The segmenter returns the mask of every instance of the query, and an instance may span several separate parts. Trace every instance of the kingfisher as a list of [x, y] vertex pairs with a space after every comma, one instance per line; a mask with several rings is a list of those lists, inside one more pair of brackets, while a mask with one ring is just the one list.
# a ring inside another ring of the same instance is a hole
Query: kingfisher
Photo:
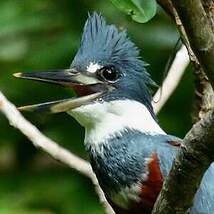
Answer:
[[[77, 120], [85, 129], [85, 136], [84, 143], [90, 159], [91, 165], [93, 169], [109, 203], [110, 203], [116, 214], [134, 214], [151, 213], [152, 209], [163, 184], [164, 178], [168, 175], [177, 152], [183, 143], [180, 138], [167, 134], [159, 125], [151, 103], [152, 99], [150, 89], [155, 84], [146, 70], [146, 63], [139, 57], [139, 50], [127, 35], [126, 31], [119, 31], [115, 25], [108, 25], [102, 15], [95, 12], [90, 14], [85, 24], [82, 36], [80, 47], [69, 68], [65, 69], [57, 69], [46, 71], [39, 71], [19, 73], [13, 74], [17, 77], [30, 80], [34, 80], [49, 83], [56, 84], [73, 89], [77, 93], [75, 97], [21, 107], [20, 110], [33, 111], [45, 111], [53, 113], [66, 112]], [[190, 214], [210, 214], [214, 212], [214, 164], [211, 164], [203, 177], [202, 181], [195, 196], [193, 204], [190, 210]]]

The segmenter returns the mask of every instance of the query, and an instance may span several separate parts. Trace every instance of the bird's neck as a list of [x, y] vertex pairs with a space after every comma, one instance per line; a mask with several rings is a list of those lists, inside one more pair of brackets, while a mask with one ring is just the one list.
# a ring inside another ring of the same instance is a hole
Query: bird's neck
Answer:
[[106, 142], [110, 138], [123, 132], [127, 129], [131, 130], [135, 130], [143, 133], [152, 135], [161, 134], [166, 134], [160, 127], [155, 120], [145, 105], [136, 101], [128, 100], [113, 100], [115, 101], [103, 102], [97, 102], [83, 106], [69, 112], [81, 125], [85, 127], [86, 131], [85, 138], [85, 143], [96, 146], [97, 145]]

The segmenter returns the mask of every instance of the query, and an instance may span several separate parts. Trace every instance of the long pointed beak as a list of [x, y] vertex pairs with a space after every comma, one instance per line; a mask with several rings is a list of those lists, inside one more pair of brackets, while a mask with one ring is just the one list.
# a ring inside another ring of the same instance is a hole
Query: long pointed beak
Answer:
[[21, 73], [17, 73], [13, 74], [14, 77], [25, 79], [32, 80], [49, 83], [62, 85], [67, 87], [71, 86], [71, 88], [74, 84], [87, 85], [96, 84], [100, 82], [95, 78], [90, 76], [85, 75], [87, 74], [82, 74], [82, 72], [78, 72], [77, 70], [73, 69], [58, 69], [60, 70], [44, 71], [27, 72]]
[[21, 111], [36, 112], [40, 112], [45, 111], [49, 113], [55, 113], [66, 112], [75, 108], [79, 107], [84, 104], [95, 99], [96, 99], [102, 95], [102, 92], [98, 92], [92, 94], [77, 98], [64, 99], [62, 100], [48, 102], [37, 104], [30, 105], [24, 106], [17, 108]]
[[61, 85], [65, 87], [70, 87], [74, 89], [76, 93], [79, 97], [75, 98], [66, 99], [55, 101], [19, 107], [19, 110], [30, 111], [47, 111], [52, 113], [63, 112], [71, 110], [94, 100], [95, 100], [105, 93], [108, 89], [107, 85], [100, 81], [95, 77], [86, 75], [88, 74], [81, 72], [74, 69], [67, 69], [63, 70], [45, 71], [18, 73], [13, 74], [15, 77], [24, 79], [31, 80], [39, 81], [49, 83]]

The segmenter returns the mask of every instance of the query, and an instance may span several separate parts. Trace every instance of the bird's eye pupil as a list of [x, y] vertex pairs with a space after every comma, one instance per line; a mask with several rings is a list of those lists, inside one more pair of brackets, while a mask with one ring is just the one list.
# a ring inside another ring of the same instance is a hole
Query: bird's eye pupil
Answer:
[[114, 67], [104, 67], [100, 70], [100, 74], [103, 79], [109, 81], [116, 81], [118, 78], [118, 73]]

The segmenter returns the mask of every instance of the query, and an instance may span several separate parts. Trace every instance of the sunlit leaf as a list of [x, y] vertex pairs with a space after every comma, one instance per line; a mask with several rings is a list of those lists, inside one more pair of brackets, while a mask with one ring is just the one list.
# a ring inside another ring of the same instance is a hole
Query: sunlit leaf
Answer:
[[155, 0], [111, 0], [112, 2], [117, 8], [131, 16], [133, 20], [140, 23], [144, 23], [149, 21], [156, 13], [157, 5]]

